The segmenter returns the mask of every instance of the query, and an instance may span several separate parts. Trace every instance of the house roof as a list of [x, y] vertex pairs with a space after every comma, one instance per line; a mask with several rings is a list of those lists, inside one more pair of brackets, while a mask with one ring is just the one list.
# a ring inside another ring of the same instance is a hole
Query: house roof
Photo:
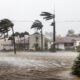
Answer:
[[80, 37], [65, 37], [61, 38], [57, 38], [55, 42], [56, 43], [73, 43], [75, 41], [80, 41]]

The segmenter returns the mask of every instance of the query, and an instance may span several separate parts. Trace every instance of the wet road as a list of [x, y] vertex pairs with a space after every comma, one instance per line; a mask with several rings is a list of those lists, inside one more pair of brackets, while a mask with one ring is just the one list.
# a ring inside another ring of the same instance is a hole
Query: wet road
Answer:
[[0, 80], [75, 80], [73, 76], [70, 73], [73, 62], [78, 55], [78, 53], [76, 52], [56, 52], [58, 53], [44, 52], [45, 53], [41, 52], [18, 52], [17, 55], [15, 55], [12, 53], [1, 53], [0, 51]]

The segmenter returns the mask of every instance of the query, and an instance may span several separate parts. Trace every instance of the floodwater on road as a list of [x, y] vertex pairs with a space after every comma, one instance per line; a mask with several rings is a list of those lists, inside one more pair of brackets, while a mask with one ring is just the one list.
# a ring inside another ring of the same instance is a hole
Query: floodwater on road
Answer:
[[71, 68], [73, 64], [74, 60], [75, 60], [79, 53], [75, 52], [69, 52], [71, 51], [66, 52], [62, 51], [63, 52], [58, 52], [54, 53], [50, 52], [17, 52], [17, 54], [15, 55], [11, 52], [0, 52], [0, 80], [75, 80], [73, 76], [69, 73], [71, 73]]

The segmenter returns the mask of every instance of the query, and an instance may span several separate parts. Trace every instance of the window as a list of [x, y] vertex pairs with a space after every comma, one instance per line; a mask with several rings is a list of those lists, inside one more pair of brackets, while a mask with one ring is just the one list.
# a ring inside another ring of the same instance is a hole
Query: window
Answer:
[[65, 43], [64, 46], [73, 46], [73, 43]]

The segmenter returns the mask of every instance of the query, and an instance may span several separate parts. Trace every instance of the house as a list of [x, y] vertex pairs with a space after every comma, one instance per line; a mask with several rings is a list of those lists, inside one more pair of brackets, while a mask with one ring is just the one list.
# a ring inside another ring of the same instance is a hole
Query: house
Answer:
[[12, 50], [13, 49], [12, 42], [11, 40], [8, 40], [8, 38], [2, 39], [4, 38], [0, 39], [0, 50]]
[[55, 42], [56, 47], [57, 49], [66, 50], [72, 50], [77, 48], [80, 44], [80, 37], [60, 37], [62, 38], [57, 38]]
[[[31, 35], [30, 34], [29, 41], [29, 49], [32, 50], [41, 49], [41, 34], [39, 33], [35, 33]], [[43, 50], [46, 50], [50, 48], [51, 41], [43, 35]]]
[[[29, 36], [30, 37], [25, 37], [25, 40], [24, 37], [22, 38], [15, 37], [15, 42], [17, 51], [18, 50], [25, 50], [23, 49], [28, 50], [36, 50], [36, 49], [40, 50], [41, 48], [41, 34], [39, 33], [35, 33]], [[14, 41], [7, 39], [9, 38], [5, 38], [5, 41], [4, 39], [0, 39], [0, 50], [13, 50], [14, 49], [13, 42]], [[48, 50], [49, 49], [51, 45], [51, 41], [47, 38], [43, 36], [43, 50]]]

